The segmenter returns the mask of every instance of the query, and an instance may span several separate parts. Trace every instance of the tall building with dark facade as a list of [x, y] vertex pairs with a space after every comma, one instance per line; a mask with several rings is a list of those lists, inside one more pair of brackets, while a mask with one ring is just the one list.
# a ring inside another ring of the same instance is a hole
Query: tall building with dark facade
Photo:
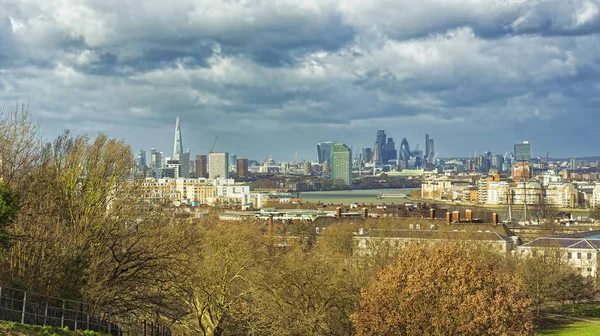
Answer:
[[237, 164], [237, 173], [238, 177], [243, 178], [247, 178], [248, 176], [248, 159], [242, 159], [244, 158], [240, 159], [237, 159], [236, 166]]
[[434, 139], [430, 138], [428, 133], [427, 135], [426, 133], [425, 146], [426, 144], [425, 157], [426, 162], [432, 163], [434, 156], [435, 156]]
[[195, 164], [195, 174], [196, 178], [206, 178], [208, 177], [207, 164], [207, 156], [205, 155], [196, 155]]
[[392, 137], [387, 139], [386, 150], [386, 163], [387, 163], [391, 160], [396, 160], [397, 158], [397, 152], [395, 148], [395, 144]]
[[371, 148], [363, 148], [362, 151], [362, 161], [363, 163], [372, 162], [373, 158], [373, 149]]
[[317, 144], [317, 150], [318, 162], [319, 164], [323, 164], [325, 162], [330, 160], [331, 156], [331, 150], [332, 142], [323, 142]]
[[384, 130], [378, 130], [377, 133], [376, 140], [374, 144], [373, 157], [373, 162], [376, 164], [387, 164], [386, 138], [386, 134]]
[[524, 141], [521, 143], [515, 143], [514, 148], [514, 157], [517, 162], [529, 162], [531, 158], [531, 149], [530, 144], [528, 141]]

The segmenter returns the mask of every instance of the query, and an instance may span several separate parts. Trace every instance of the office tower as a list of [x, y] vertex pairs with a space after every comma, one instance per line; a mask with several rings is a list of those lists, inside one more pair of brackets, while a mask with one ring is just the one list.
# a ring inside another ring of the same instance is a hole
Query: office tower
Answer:
[[386, 135], [384, 130], [378, 130], [377, 133], [376, 140], [374, 144], [373, 156], [373, 160], [375, 164], [385, 164], [387, 163], [386, 152]]
[[196, 167], [195, 174], [196, 178], [206, 178], [208, 177], [207, 166], [207, 156], [205, 155], [196, 155], [195, 164], [195, 169]]
[[406, 138], [404, 138], [401, 143], [399, 157], [399, 161], [403, 162], [406, 167], [408, 167], [408, 162], [410, 159], [411, 155], [410, 148], [408, 142]]
[[145, 166], [146, 168], [146, 151], [142, 149], [140, 149], [137, 160], [138, 169], [143, 169]]
[[517, 162], [529, 162], [531, 157], [531, 151], [530, 144], [528, 141], [524, 141], [521, 143], [515, 143], [514, 146], [514, 157]]
[[230, 161], [229, 161], [231, 165], [233, 165], [234, 170], [237, 170], [237, 155], [233, 154], [231, 155], [230, 156]]
[[248, 176], [248, 159], [242, 159], [237, 159], [236, 165], [237, 167], [237, 174], [239, 178], [247, 178]]
[[334, 181], [339, 181], [345, 185], [352, 186], [352, 156], [351, 149], [344, 144], [340, 143], [332, 143], [331, 158], [331, 177]]
[[396, 160], [397, 158], [397, 152], [395, 148], [395, 144], [392, 137], [387, 139], [386, 150], [386, 159], [388, 163], [391, 160]]
[[163, 154], [162, 152], [158, 152], [155, 148], [151, 148], [151, 156], [150, 161], [151, 159], [150, 166], [151, 168], [155, 168], [162, 169], [163, 167]]
[[330, 160], [331, 154], [331, 148], [332, 142], [323, 142], [317, 144], [317, 150], [318, 160], [319, 164], [323, 164], [325, 162]]
[[156, 168], [154, 167], [161, 168], [156, 166], [156, 156], [157, 152], [155, 148], [151, 148], [150, 158], [149, 167], [152, 168]]
[[179, 160], [180, 158], [179, 156], [183, 153], [183, 149], [182, 138], [180, 128], [180, 121], [179, 117], [176, 117], [175, 137], [174, 140], [173, 159], [175, 160]]
[[182, 177], [189, 178], [190, 176], [190, 150], [188, 149], [187, 151], [180, 154], [179, 157], [179, 161], [181, 166], [181, 170], [179, 176]]
[[363, 163], [372, 162], [373, 158], [373, 149], [371, 148], [363, 148], [362, 151], [362, 161]]
[[428, 133], [427, 135], [426, 133], [426, 138], [425, 145], [426, 143], [425, 160], [431, 164], [435, 155], [434, 140], [435, 139], [430, 138]]
[[209, 160], [208, 164], [209, 168], [209, 179], [229, 179], [229, 169], [228, 171], [229, 163], [229, 155], [227, 152], [221, 153], [214, 152], [209, 154]]
[[312, 166], [310, 162], [308, 161], [304, 161], [303, 164], [303, 174], [306, 175], [311, 175], [312, 171]]
[[504, 158], [502, 155], [494, 155], [496, 156], [492, 156], [491, 161], [492, 159], [491, 164], [492, 168], [499, 169], [497, 170], [501, 171], [503, 170]]
[[576, 158], [572, 158], [571, 161], [570, 165], [571, 169], [575, 170], [575, 169], [579, 168], [578, 167], [577, 159]]

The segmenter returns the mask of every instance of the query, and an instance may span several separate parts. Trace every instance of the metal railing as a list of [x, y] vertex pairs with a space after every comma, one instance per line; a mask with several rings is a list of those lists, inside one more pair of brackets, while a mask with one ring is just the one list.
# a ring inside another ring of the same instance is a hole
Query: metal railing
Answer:
[[152, 322], [129, 316], [122, 316], [116, 312], [96, 312], [91, 305], [86, 303], [38, 294], [32, 292], [0, 286], [0, 320], [3, 320], [26, 324], [59, 327], [67, 327], [71, 330], [90, 330], [104, 333], [115, 336], [143, 335], [148, 336], [172, 336], [169, 328], [156, 322]]

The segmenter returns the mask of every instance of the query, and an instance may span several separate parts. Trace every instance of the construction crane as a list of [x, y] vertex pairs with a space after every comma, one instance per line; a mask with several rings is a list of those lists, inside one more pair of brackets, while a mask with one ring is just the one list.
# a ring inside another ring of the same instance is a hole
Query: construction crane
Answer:
[[505, 161], [509, 152], [507, 150], [504, 155], [504, 159]]
[[219, 136], [216, 136], [211, 148], [210, 149], [209, 153], [213, 153], [214, 152], [214, 148], [216, 144], [218, 137]]
[[435, 160], [436, 160], [439, 153], [439, 152], [440, 151], [436, 152], [434, 158], [433, 157], [433, 162], [435, 162]]

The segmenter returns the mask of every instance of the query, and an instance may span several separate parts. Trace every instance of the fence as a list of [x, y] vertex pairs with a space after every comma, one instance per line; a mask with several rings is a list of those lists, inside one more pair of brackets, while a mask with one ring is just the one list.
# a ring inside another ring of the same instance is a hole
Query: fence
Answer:
[[34, 293], [7, 287], [0, 287], [0, 320], [36, 325], [62, 327], [67, 327], [71, 330], [89, 330], [106, 333], [115, 336], [131, 336], [135, 335], [154, 336], [172, 336], [169, 328], [156, 322], [150, 322], [130, 316], [121, 316], [117, 313], [101, 312], [95, 312], [90, 305], [82, 302], [63, 299]]

